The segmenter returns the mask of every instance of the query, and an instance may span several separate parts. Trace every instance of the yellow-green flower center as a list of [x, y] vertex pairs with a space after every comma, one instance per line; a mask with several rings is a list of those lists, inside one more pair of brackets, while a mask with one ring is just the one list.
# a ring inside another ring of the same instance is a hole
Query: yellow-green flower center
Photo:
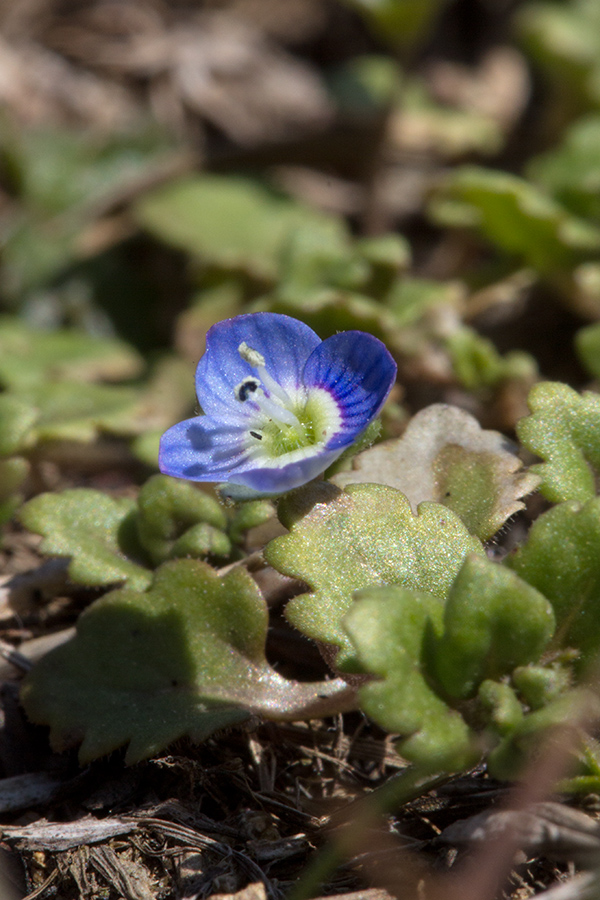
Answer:
[[235, 396], [242, 403], [251, 402], [258, 407], [256, 418], [248, 432], [247, 448], [258, 455], [273, 458], [292, 456], [287, 462], [291, 462], [309, 455], [311, 448], [324, 447], [342, 423], [338, 406], [331, 394], [322, 388], [300, 389], [290, 394], [267, 371], [264, 356], [243, 342], [239, 348], [239, 353], [257, 373], [257, 377], [247, 376], [235, 387]]
[[324, 446], [340, 423], [339, 411], [332, 397], [324, 390], [316, 389], [293, 405], [291, 409], [298, 421], [298, 425], [292, 425], [272, 419], [267, 420], [260, 430], [262, 434], [260, 450], [271, 457], [279, 457], [298, 450], [318, 446]]

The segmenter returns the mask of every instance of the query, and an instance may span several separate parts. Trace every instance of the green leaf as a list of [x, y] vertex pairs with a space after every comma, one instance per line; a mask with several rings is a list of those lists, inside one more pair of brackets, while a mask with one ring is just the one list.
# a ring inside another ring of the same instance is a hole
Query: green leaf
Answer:
[[491, 726], [498, 735], [509, 735], [523, 719], [523, 709], [514, 691], [510, 685], [504, 682], [498, 682], [491, 680], [484, 680], [479, 687], [477, 694], [477, 699], [479, 707], [479, 711], [483, 711], [487, 724]]
[[151, 572], [139, 563], [140, 550], [134, 525], [135, 501], [128, 499], [111, 497], [100, 491], [82, 488], [55, 493], [40, 494], [24, 505], [19, 515], [22, 524], [30, 530], [43, 536], [41, 551], [48, 555], [71, 557], [69, 576], [73, 581], [89, 586], [110, 585], [127, 580], [132, 587], [142, 589], [151, 581]]
[[94, 603], [80, 617], [75, 638], [46, 655], [26, 678], [21, 697], [28, 715], [34, 722], [50, 725], [52, 745], [61, 751], [81, 741], [80, 758], [82, 764], [129, 743], [125, 762], [134, 763], [157, 752], [184, 735], [201, 742], [216, 730], [242, 722], [252, 711], [275, 717], [300, 718], [303, 706], [344, 689], [337, 683], [301, 684], [283, 679], [266, 662], [264, 651], [268, 619], [267, 607], [252, 577], [241, 567], [221, 577], [207, 565], [197, 560], [176, 560], [160, 567], [149, 590], [141, 593], [129, 588], [113, 591]]
[[537, 374], [536, 360], [530, 354], [520, 351], [510, 351], [503, 355], [498, 352], [492, 342], [478, 334], [475, 330], [465, 326], [456, 328], [447, 338], [446, 345], [456, 377], [461, 385], [471, 391], [486, 387], [494, 387], [499, 383], [510, 379], [534, 382]]
[[529, 2], [519, 11], [516, 22], [532, 57], [544, 67], [546, 77], [554, 81], [559, 91], [558, 97], [565, 97], [570, 111], [573, 105], [580, 106], [583, 98], [596, 104], [600, 103], [600, 11], [596, 0], [570, 0], [570, 3], [546, 2]]
[[512, 255], [544, 274], [564, 274], [564, 270], [581, 262], [592, 253], [597, 254], [600, 249], [600, 230], [585, 220], [575, 217], [535, 185], [509, 173], [472, 166], [465, 166], [452, 171], [431, 204], [431, 213], [438, 223], [452, 227], [473, 227], [504, 252]]
[[356, 650], [356, 656], [363, 670], [379, 678], [359, 688], [360, 707], [376, 722], [387, 730], [403, 736], [397, 748], [403, 757], [432, 771], [462, 771], [475, 763], [478, 755], [473, 735], [459, 713], [447, 705], [435, 692], [427, 680], [424, 660], [427, 655], [427, 645], [434, 633], [439, 633], [442, 626], [443, 602], [430, 594], [414, 592], [399, 586], [367, 588], [356, 593], [355, 602], [342, 622]]
[[423, 35], [439, 13], [446, 0], [345, 0], [346, 4], [357, 9], [376, 32], [391, 42], [401, 47], [409, 47]]
[[414, 76], [404, 81], [399, 105], [393, 115], [390, 130], [392, 146], [396, 145], [401, 152], [428, 152], [445, 158], [462, 160], [469, 155], [496, 155], [502, 146], [504, 140], [501, 125], [496, 117], [477, 108], [475, 104], [469, 106], [456, 100], [457, 105], [439, 102], [432, 94], [431, 87], [423, 80]]
[[405, 493], [414, 510], [424, 499], [442, 503], [459, 515], [469, 531], [483, 540], [491, 538], [513, 514], [525, 506], [519, 499], [537, 487], [538, 477], [522, 471], [522, 464], [510, 442], [500, 433], [482, 429], [477, 420], [464, 410], [444, 404], [434, 404], [415, 414], [402, 437], [378, 444], [355, 457], [352, 470], [339, 473], [331, 479], [340, 487], [357, 482], [372, 482], [390, 485]]
[[586, 327], [580, 329], [575, 336], [575, 349], [581, 361], [594, 378], [600, 379], [600, 323], [595, 323]]
[[434, 654], [436, 674], [445, 691], [452, 697], [461, 699], [473, 696], [484, 679], [496, 680], [511, 673], [514, 668], [538, 660], [554, 632], [555, 622], [553, 610], [547, 599], [507, 568], [476, 556], [468, 556], [450, 589], [444, 612], [443, 634], [436, 643]]
[[23, 501], [23, 497], [19, 490], [23, 485], [29, 473], [30, 466], [27, 460], [19, 457], [13, 457], [8, 459], [0, 459], [0, 525], [4, 524], [10, 520]]
[[53, 440], [64, 440], [88, 443], [96, 439], [99, 433], [106, 432], [130, 436], [141, 431], [141, 395], [139, 389], [120, 386], [99, 385], [66, 381], [39, 383], [19, 390], [18, 399], [36, 409], [38, 413], [35, 425], [35, 434], [38, 441]]
[[274, 192], [259, 183], [240, 177], [212, 175], [200, 175], [179, 180], [145, 194], [134, 207], [134, 213], [140, 225], [161, 239], [200, 258], [205, 262], [230, 271], [242, 271], [267, 282], [275, 280], [278, 272], [280, 255], [298, 229], [309, 228], [322, 245], [334, 248], [343, 248], [347, 241], [347, 234], [341, 220], [325, 215]]
[[10, 217], [3, 238], [3, 266], [0, 274], [4, 291], [13, 298], [47, 283], [63, 269], [89, 252], [85, 245], [85, 229], [114, 204], [116, 198], [126, 198], [133, 188], [138, 192], [141, 179], [152, 176], [154, 167], [164, 170], [165, 163], [172, 162], [167, 156], [168, 140], [155, 127], [145, 128], [109, 129], [108, 133], [94, 129], [70, 129], [26, 128], [19, 131], [5, 120], [0, 139], [0, 164], [10, 183], [11, 196], [15, 196], [16, 212]]
[[[333, 69], [329, 76], [329, 88], [338, 107], [343, 113], [356, 116], [373, 114], [385, 110], [396, 97], [401, 85], [401, 73], [396, 60], [388, 55], [371, 53], [355, 55]], [[386, 235], [386, 237], [397, 237], [397, 235]]]
[[285, 613], [291, 623], [310, 638], [341, 647], [337, 665], [351, 670], [355, 663], [354, 652], [340, 621], [351, 606], [353, 591], [375, 584], [398, 584], [412, 590], [429, 592], [440, 598], [445, 596], [467, 553], [472, 552], [484, 553], [480, 542], [469, 534], [457, 516], [448, 509], [436, 503], [422, 503], [415, 516], [405, 496], [391, 487], [373, 484], [353, 484], [343, 492], [335, 491], [330, 484], [325, 490], [323, 502], [317, 501], [309, 512], [302, 516], [302, 503], [296, 510], [290, 533], [269, 543], [265, 551], [266, 560], [279, 571], [307, 582], [314, 591], [295, 598], [288, 603]]
[[464, 304], [465, 294], [465, 287], [459, 281], [439, 281], [406, 275], [396, 282], [387, 299], [387, 304], [392, 313], [397, 326], [405, 326], [415, 322], [424, 316], [439, 308], [446, 309], [456, 309], [459, 313]]
[[583, 117], [575, 122], [565, 133], [560, 144], [555, 148], [540, 156], [534, 158], [528, 165], [528, 173], [533, 180], [540, 183], [577, 215], [600, 220], [600, 115], [596, 113]]
[[551, 603], [556, 617], [557, 629], [552, 646], [573, 648], [579, 652], [584, 663], [594, 659], [600, 648], [600, 498], [595, 498], [582, 506], [575, 502], [563, 503], [540, 516], [533, 524], [526, 542], [507, 562], [520, 577], [541, 592]]
[[595, 720], [599, 712], [597, 696], [589, 691], [581, 689], [566, 692], [543, 708], [526, 715], [489, 754], [487, 761], [488, 773], [495, 778], [513, 780], [521, 775], [526, 764], [539, 753], [539, 748], [548, 740], [548, 733], [556, 729], [563, 729], [570, 724], [574, 727]]
[[50, 381], [72, 380], [77, 381], [117, 380], [133, 378], [140, 373], [143, 363], [137, 352], [123, 341], [113, 338], [96, 337], [71, 329], [62, 329], [50, 332], [33, 329], [17, 319], [6, 316], [0, 318], [0, 381], [5, 387], [17, 389]]
[[382, 340], [393, 350], [394, 338], [398, 339], [398, 327], [393, 315], [385, 306], [373, 299], [356, 293], [328, 288], [320, 288], [307, 292], [295, 293], [282, 296], [278, 293], [267, 296], [252, 304], [251, 311], [267, 310], [300, 318], [324, 338], [343, 330], [361, 330], [366, 331]]
[[33, 429], [39, 414], [35, 407], [18, 397], [8, 394], [0, 394], [0, 457], [10, 456], [29, 447], [34, 442]]
[[[223, 532], [227, 525], [227, 516], [219, 502], [192, 484], [164, 475], [154, 475], [143, 485], [138, 498], [137, 528], [140, 542], [156, 567], [170, 557], [179, 555], [206, 556], [212, 551], [214, 555], [229, 555], [231, 545]], [[225, 553], [214, 553], [217, 548], [224, 549]]]
[[540, 709], [556, 699], [561, 694], [571, 687], [573, 678], [571, 670], [562, 662], [554, 662], [546, 666], [538, 665], [529, 665], [517, 668], [512, 674], [512, 681], [515, 687], [531, 709]]
[[234, 510], [228, 529], [229, 536], [235, 544], [241, 544], [245, 539], [248, 531], [263, 525], [274, 518], [274, 509], [272, 501], [268, 500], [256, 500], [254, 501], [248, 501], [238, 505]]
[[533, 453], [546, 461], [530, 468], [542, 478], [540, 490], [548, 500], [556, 503], [565, 500], [586, 501], [596, 495], [594, 470], [600, 472], [600, 396], [589, 391], [581, 395], [566, 385], [556, 382], [544, 382], [534, 386], [528, 397], [528, 404], [532, 414], [517, 423], [517, 433], [524, 446]]

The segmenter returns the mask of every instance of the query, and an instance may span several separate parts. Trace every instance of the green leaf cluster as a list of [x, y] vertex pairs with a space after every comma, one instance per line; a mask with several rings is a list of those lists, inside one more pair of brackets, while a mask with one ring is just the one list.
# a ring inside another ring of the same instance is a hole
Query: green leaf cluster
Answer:
[[433, 771], [458, 771], [472, 766], [483, 753], [495, 747], [522, 722], [526, 707], [511, 684], [503, 680], [517, 668], [537, 661], [554, 631], [554, 614], [547, 599], [505, 568], [475, 555], [467, 556], [444, 601], [429, 594], [419, 594], [402, 587], [374, 587], [358, 592], [344, 623], [365, 671], [378, 677], [360, 688], [361, 705], [367, 714], [388, 730], [402, 735], [398, 749], [404, 757]]
[[376, 676], [358, 689], [361, 708], [382, 727], [401, 736], [398, 747], [403, 757], [430, 771], [459, 771], [497, 750], [502, 760], [497, 773], [508, 774], [510, 760], [522, 761], [522, 752], [506, 750], [520, 728], [539, 734], [546, 726], [543, 715], [537, 732], [529, 721], [534, 710], [558, 701], [570, 683], [569, 667], [543, 663], [559, 617], [552, 592], [545, 593], [521, 566], [512, 569], [486, 559], [480, 543], [468, 533], [454, 512], [437, 503], [420, 502], [415, 516], [405, 496], [389, 486], [351, 483], [342, 494], [323, 488], [280, 505], [280, 516], [291, 529], [290, 534], [273, 540], [266, 550], [267, 560], [280, 571], [306, 581], [313, 590], [288, 602], [285, 617], [305, 634], [323, 644], [338, 648], [335, 666], [340, 671]]
[[164, 475], [154, 475], [144, 484], [136, 499], [115, 497], [94, 489], [78, 488], [56, 493], [39, 494], [20, 508], [19, 519], [26, 527], [44, 538], [40, 549], [48, 555], [70, 558], [69, 575], [73, 581], [88, 586], [104, 586], [126, 581], [135, 589], [143, 589], [151, 582], [153, 568], [170, 559], [184, 557], [221, 560], [230, 558], [248, 530], [265, 522], [273, 513], [269, 501], [254, 501], [235, 511], [226, 511], [216, 499], [193, 485]]

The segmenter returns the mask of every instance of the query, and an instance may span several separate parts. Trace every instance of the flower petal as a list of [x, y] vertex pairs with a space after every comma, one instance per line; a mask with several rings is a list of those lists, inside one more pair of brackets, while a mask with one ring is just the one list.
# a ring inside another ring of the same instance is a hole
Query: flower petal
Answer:
[[253, 456], [246, 446], [246, 425], [233, 419], [227, 422], [222, 418], [216, 419], [210, 416], [201, 416], [181, 422], [167, 430], [160, 439], [159, 468], [164, 474], [193, 481], [228, 482], [223, 488], [224, 494], [238, 500], [262, 496], [274, 496], [302, 485], [323, 472], [340, 454], [343, 448], [327, 451], [322, 448], [305, 448], [276, 459], [260, 456], [260, 447]]
[[238, 405], [234, 395], [234, 388], [246, 377], [256, 373], [240, 355], [238, 349], [243, 342], [264, 356], [268, 373], [285, 389], [297, 389], [301, 383], [302, 372], [307, 359], [321, 341], [314, 331], [302, 322], [284, 315], [266, 312], [261, 312], [237, 316], [218, 323], [209, 329], [206, 339], [206, 351], [198, 365], [196, 373], [196, 389], [199, 402], [207, 415], [221, 415]]
[[[261, 497], [273, 497], [301, 486], [324, 472], [343, 452], [343, 448], [332, 450], [320, 450], [295, 461], [279, 466], [274, 465], [275, 460], [259, 464], [254, 467], [232, 473], [226, 483], [219, 486], [221, 493], [234, 500], [246, 500]], [[282, 463], [286, 457], [280, 457]]]
[[349, 446], [379, 412], [396, 378], [397, 366], [384, 344], [372, 335], [358, 331], [346, 331], [332, 336], [318, 345], [309, 358], [304, 369], [303, 380], [306, 388], [317, 387], [328, 391], [338, 404], [342, 419], [340, 430], [327, 442], [326, 449], [332, 450]]
[[216, 419], [210, 416], [201, 416], [180, 422], [167, 430], [161, 437], [159, 455], [159, 468], [164, 474], [195, 481], [220, 481], [248, 462], [249, 452], [246, 447], [247, 428], [245, 422], [232, 418], [228, 420], [223, 417]]

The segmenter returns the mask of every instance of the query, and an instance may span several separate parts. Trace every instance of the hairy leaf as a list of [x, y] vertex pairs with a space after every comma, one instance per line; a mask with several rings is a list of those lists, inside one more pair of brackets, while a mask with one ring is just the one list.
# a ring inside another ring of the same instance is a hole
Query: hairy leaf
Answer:
[[348, 693], [341, 683], [300, 684], [283, 679], [267, 664], [264, 653], [268, 617], [267, 608], [251, 576], [241, 567], [221, 577], [206, 564], [194, 559], [168, 562], [157, 571], [149, 591], [123, 589], [111, 592], [89, 607], [80, 617], [75, 638], [43, 657], [26, 679], [21, 696], [28, 714], [34, 722], [50, 725], [52, 745], [61, 750], [82, 741], [79, 757], [83, 763], [128, 744], [126, 761], [132, 763], [149, 756], [186, 734], [199, 742], [217, 730], [243, 721], [253, 711], [272, 716], [298, 718], [313, 705], [317, 712], [323, 696]]
[[124, 498], [114, 498], [97, 490], [81, 488], [68, 490], [58, 493], [44, 493], [33, 498], [20, 511], [20, 520], [26, 528], [43, 536], [41, 551], [49, 555], [70, 557], [69, 574], [73, 581], [89, 586], [109, 585], [127, 580], [135, 588], [144, 589], [151, 581], [151, 572], [138, 561], [141, 553], [134, 527], [135, 501]]
[[[232, 548], [224, 532], [228, 522], [225, 511], [218, 501], [200, 490], [194, 484], [184, 482], [165, 475], [155, 475], [150, 478], [141, 489], [138, 500], [137, 528], [140, 542], [151, 558], [153, 565], [158, 565], [170, 557], [183, 555], [198, 556], [214, 555], [226, 557]], [[185, 553], [181, 552], [185, 545]]]
[[546, 512], [537, 519], [530, 530], [527, 542], [507, 562], [519, 576], [543, 594], [551, 603], [556, 617], [557, 629], [553, 643], [558, 647], [576, 648], [585, 662], [593, 659], [600, 649], [600, 498], [596, 498], [582, 506], [575, 502], [564, 503]]
[[581, 395], [565, 384], [554, 382], [543, 382], [533, 387], [527, 399], [532, 414], [517, 423], [517, 433], [522, 443], [533, 453], [546, 461], [540, 464], [532, 466], [532, 470], [542, 478], [540, 489], [546, 498], [554, 502], [569, 500], [586, 501], [596, 495], [594, 470], [600, 472], [600, 396], [589, 391]]
[[267, 561], [279, 571], [307, 582], [314, 591], [295, 598], [286, 606], [286, 616], [293, 625], [311, 638], [340, 647], [343, 651], [338, 657], [339, 667], [352, 668], [354, 653], [341, 624], [342, 617], [351, 606], [353, 591], [375, 584], [398, 584], [412, 590], [429, 592], [441, 598], [445, 596], [467, 553], [483, 551], [480, 541], [469, 534], [459, 518], [450, 510], [436, 503], [421, 503], [416, 515], [412, 513], [409, 502], [403, 494], [388, 486], [372, 484], [353, 484], [344, 493], [330, 489], [324, 495], [325, 502], [317, 502], [307, 515], [295, 515], [290, 534], [273, 540], [264, 551]]
[[553, 610], [547, 599], [507, 568], [477, 556], [468, 556], [450, 590], [444, 611], [444, 632], [436, 643], [434, 655], [436, 674], [447, 693], [456, 699], [473, 696], [484, 679], [496, 680], [511, 673], [515, 668], [538, 660], [554, 631], [555, 621]]
[[443, 602], [430, 594], [414, 592], [399, 586], [368, 588], [355, 593], [355, 603], [342, 621], [355, 648], [358, 661], [365, 671], [377, 676], [378, 680], [369, 682], [359, 689], [361, 708], [375, 721], [387, 730], [402, 735], [398, 748], [403, 757], [435, 771], [459, 771], [475, 763], [478, 755], [471, 732], [460, 714], [446, 704], [430, 685], [426, 676], [427, 645], [442, 628]]
[[509, 517], [525, 506], [519, 499], [534, 490], [539, 481], [537, 477], [523, 471], [522, 464], [510, 442], [500, 433], [482, 429], [476, 419], [464, 410], [444, 404], [433, 404], [415, 415], [401, 438], [379, 444], [354, 457], [352, 470], [339, 473], [331, 479], [341, 487], [355, 482], [372, 482], [390, 485], [402, 491], [409, 499], [414, 510], [422, 501], [431, 500], [444, 504], [458, 514], [470, 532], [485, 541], [497, 532]]

